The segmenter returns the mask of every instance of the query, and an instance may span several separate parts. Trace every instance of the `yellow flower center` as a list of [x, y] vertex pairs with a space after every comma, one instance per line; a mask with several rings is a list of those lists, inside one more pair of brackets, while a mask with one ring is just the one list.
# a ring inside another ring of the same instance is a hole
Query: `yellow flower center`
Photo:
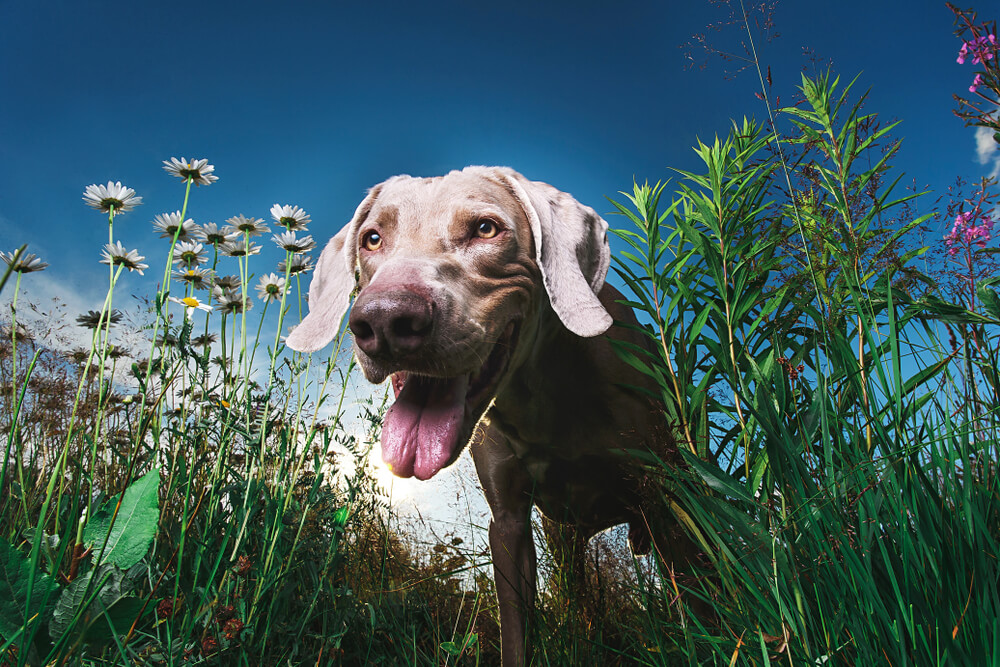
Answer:
[[200, 303], [197, 298], [191, 297], [186, 297], [181, 299], [182, 303], [187, 307], [196, 308], [200, 305]]

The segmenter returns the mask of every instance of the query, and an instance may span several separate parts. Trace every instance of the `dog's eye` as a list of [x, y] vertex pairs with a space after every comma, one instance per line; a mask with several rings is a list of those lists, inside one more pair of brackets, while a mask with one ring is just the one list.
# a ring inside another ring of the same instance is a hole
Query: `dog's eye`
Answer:
[[382, 237], [376, 230], [370, 230], [363, 235], [361, 242], [363, 248], [369, 251], [376, 251], [382, 246]]
[[476, 237], [483, 239], [490, 239], [495, 237], [499, 234], [500, 230], [499, 224], [487, 217], [476, 222]]

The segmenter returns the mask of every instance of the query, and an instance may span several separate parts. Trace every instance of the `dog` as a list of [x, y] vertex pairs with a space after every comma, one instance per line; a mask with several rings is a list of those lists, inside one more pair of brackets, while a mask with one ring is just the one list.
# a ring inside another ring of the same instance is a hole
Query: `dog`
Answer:
[[384, 416], [381, 438], [383, 461], [395, 475], [426, 480], [456, 461], [468, 444], [492, 517], [488, 531], [500, 617], [502, 665], [512, 667], [530, 663], [529, 624], [533, 614], [536, 582], [536, 555], [529, 518], [533, 504], [547, 517], [570, 524], [585, 539], [616, 524], [628, 523], [631, 550], [646, 554], [652, 543], [667, 562], [690, 563], [695, 550], [678, 523], [664, 511], [663, 488], [629, 450], [648, 451], [668, 462], [680, 461], [651, 378], [622, 361], [614, 345], [649, 345], [624, 297], [604, 280], [611, 262], [606, 223], [595, 211], [551, 185], [529, 180], [510, 168], [474, 166], [436, 178], [393, 177], [371, 189], [348, 224], [328, 242], [319, 259], [309, 291], [309, 313], [287, 338], [288, 347], [303, 352], [316, 352], [338, 336], [342, 318], [356, 292], [348, 320], [358, 362], [366, 378], [375, 384], [390, 379], [396, 400]]

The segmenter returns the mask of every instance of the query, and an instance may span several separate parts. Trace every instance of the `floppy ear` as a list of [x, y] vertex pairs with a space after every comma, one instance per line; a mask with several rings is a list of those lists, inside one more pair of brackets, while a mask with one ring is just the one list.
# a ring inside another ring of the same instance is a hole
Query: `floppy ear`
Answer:
[[287, 345], [294, 350], [302, 352], [314, 352], [324, 347], [334, 339], [339, 332], [342, 317], [348, 308], [355, 285], [355, 268], [357, 257], [355, 238], [358, 227], [368, 215], [380, 189], [380, 185], [373, 188], [358, 207], [351, 221], [329, 241], [319, 258], [309, 290], [309, 314], [291, 331], [286, 340]]
[[603, 333], [611, 326], [613, 319], [596, 297], [603, 286], [610, 262], [610, 252], [607, 236], [608, 224], [591, 208], [583, 205], [571, 196], [547, 184], [528, 180], [513, 170], [499, 170], [524, 208], [534, 236], [536, 258], [552, 308], [566, 328], [580, 336], [591, 337]]

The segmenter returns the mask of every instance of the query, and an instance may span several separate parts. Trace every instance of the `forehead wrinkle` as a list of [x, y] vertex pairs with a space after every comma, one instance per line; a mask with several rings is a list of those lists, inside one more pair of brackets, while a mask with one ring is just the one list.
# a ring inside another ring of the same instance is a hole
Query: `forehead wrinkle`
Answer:
[[390, 209], [394, 209], [396, 233], [416, 238], [434, 236], [442, 239], [454, 235], [454, 227], [466, 224], [477, 217], [492, 217], [519, 231], [525, 214], [515, 195], [502, 183], [480, 176], [454, 172], [446, 176], [423, 179], [410, 177], [391, 183], [380, 195], [387, 213], [380, 211], [376, 215], [387, 215]]
[[399, 210], [397, 206], [391, 205], [385, 205], [376, 211], [371, 217], [374, 223], [378, 225], [384, 232], [393, 232], [398, 224], [399, 214]]

